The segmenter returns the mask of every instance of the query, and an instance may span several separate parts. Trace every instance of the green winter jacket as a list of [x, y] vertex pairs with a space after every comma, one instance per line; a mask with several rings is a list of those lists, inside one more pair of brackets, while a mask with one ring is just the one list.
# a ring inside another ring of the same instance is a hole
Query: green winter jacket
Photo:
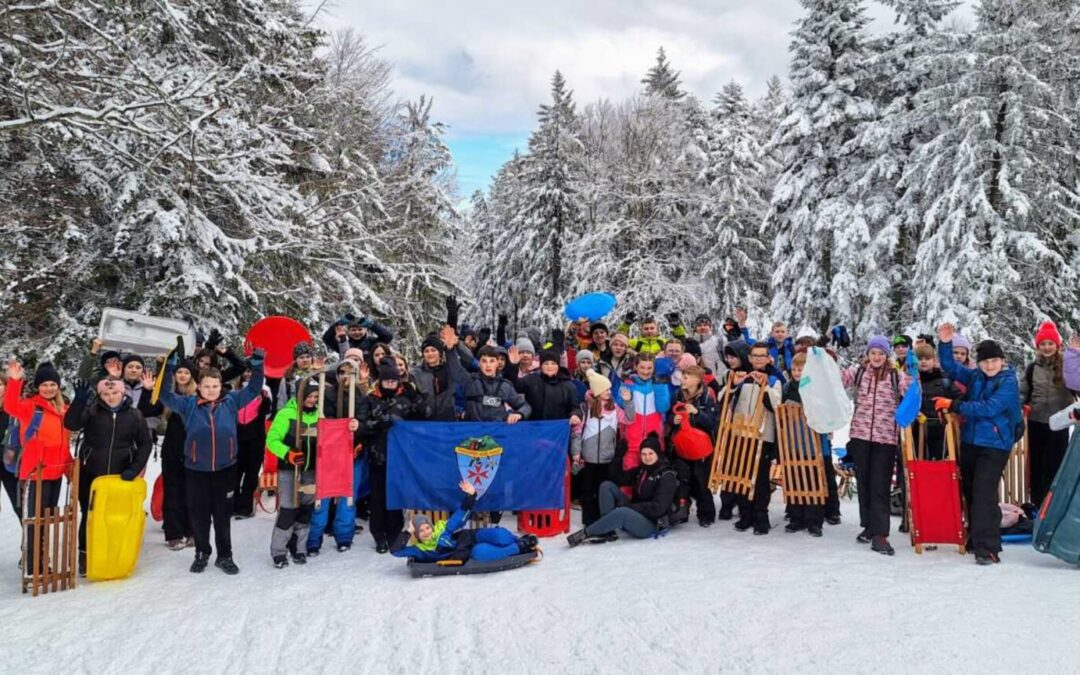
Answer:
[[[296, 448], [296, 423], [298, 407], [296, 399], [292, 397], [275, 416], [266, 436], [266, 447], [274, 456], [278, 457], [280, 466], [285, 467], [291, 466], [286, 460], [287, 455], [290, 450], [303, 450], [306, 454], [305, 463], [302, 469], [306, 471], [314, 468], [315, 463], [317, 439], [315, 436], [301, 436], [300, 444], [306, 447]], [[318, 410], [313, 410], [302, 414], [302, 424], [306, 427], [312, 427], [316, 425], [319, 419]]]

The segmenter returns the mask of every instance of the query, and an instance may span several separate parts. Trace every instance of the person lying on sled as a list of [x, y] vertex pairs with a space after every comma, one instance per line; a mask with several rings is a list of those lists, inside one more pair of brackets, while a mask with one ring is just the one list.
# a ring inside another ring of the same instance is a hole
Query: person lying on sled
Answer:
[[458, 487], [466, 494], [460, 506], [448, 520], [440, 520], [433, 524], [427, 516], [416, 514], [408, 521], [406, 530], [400, 534], [390, 549], [391, 554], [397, 557], [412, 558], [418, 562], [433, 562], [450, 559], [465, 561], [471, 558], [480, 561], [494, 561], [533, 551], [537, 548], [538, 540], [535, 535], [528, 534], [518, 537], [502, 527], [495, 527], [472, 530], [465, 529], [477, 498], [476, 489], [470, 482], [462, 480]]

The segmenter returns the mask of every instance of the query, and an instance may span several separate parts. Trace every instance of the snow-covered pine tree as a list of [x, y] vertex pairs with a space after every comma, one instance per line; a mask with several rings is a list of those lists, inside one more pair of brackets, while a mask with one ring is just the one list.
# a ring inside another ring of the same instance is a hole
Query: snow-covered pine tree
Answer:
[[550, 324], [561, 320], [561, 307], [567, 301], [572, 272], [565, 266], [570, 252], [576, 246], [581, 228], [581, 205], [578, 184], [581, 168], [582, 148], [579, 135], [580, 129], [572, 94], [559, 71], [552, 77], [551, 102], [541, 106], [538, 115], [539, 126], [529, 138], [529, 152], [525, 159], [521, 179], [524, 192], [524, 211], [514, 250], [506, 252], [513, 271], [526, 277], [521, 318], [530, 323]]
[[865, 207], [873, 238], [865, 258], [865, 310], [862, 320], [872, 330], [893, 332], [916, 327], [923, 331], [931, 329], [912, 314], [913, 291], [912, 281], [922, 219], [926, 209], [917, 192], [905, 189], [899, 184], [911, 152], [941, 130], [942, 120], [916, 112], [915, 99], [919, 92], [938, 84], [942, 75], [933, 68], [938, 56], [954, 48], [959, 38], [942, 28], [942, 20], [961, 3], [951, 0], [885, 0], [895, 11], [899, 30], [883, 35], [872, 42], [869, 66], [874, 97], [878, 102], [880, 116], [861, 125], [855, 142], [864, 157], [853, 192]]
[[[1073, 247], [1052, 194], [1066, 188], [1057, 180], [1059, 169], [1073, 160], [1074, 152], [1053, 142], [1069, 134], [1069, 120], [1055, 107], [1060, 103], [1053, 86], [1039, 76], [1051, 50], [1040, 31], [1041, 2], [1018, 3], [1005, 0], [982, 0], [977, 10], [979, 25], [966, 49], [939, 57], [938, 69], [951, 74], [945, 82], [916, 96], [916, 109], [923, 116], [937, 116], [946, 122], [941, 132], [914, 152], [903, 179], [903, 187], [920, 192], [927, 205], [914, 285], [915, 313], [932, 323], [952, 319], [973, 336], [995, 336], [1018, 352], [1028, 346], [1036, 321], [1046, 316], [1074, 323], [1077, 303], [1075, 269], [1069, 265], [1075, 253], [1062, 254], [1060, 246]], [[1048, 244], [1064, 234], [1064, 241]]]
[[683, 99], [686, 94], [680, 88], [681, 83], [679, 79], [680, 72], [673, 69], [667, 59], [664, 47], [659, 47], [657, 54], [656, 62], [641, 81], [644, 86], [644, 92], [646, 96], [659, 96], [677, 101]]
[[862, 208], [849, 194], [852, 166], [858, 161], [850, 144], [859, 124], [875, 116], [874, 105], [866, 96], [865, 12], [860, 0], [800, 0], [806, 11], [793, 34], [791, 71], [792, 97], [789, 116], [782, 122], [772, 144], [786, 154], [786, 165], [775, 189], [764, 234], [773, 241], [772, 316], [823, 331], [836, 321], [857, 321], [861, 311], [862, 258], [871, 238]]

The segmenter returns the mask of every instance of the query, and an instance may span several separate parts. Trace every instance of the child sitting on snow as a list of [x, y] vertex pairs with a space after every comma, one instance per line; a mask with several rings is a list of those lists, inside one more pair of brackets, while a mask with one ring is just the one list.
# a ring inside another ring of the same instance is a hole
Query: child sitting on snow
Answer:
[[464, 479], [458, 486], [466, 494], [460, 506], [448, 520], [440, 520], [433, 524], [425, 515], [415, 515], [408, 522], [406, 531], [401, 532], [390, 548], [391, 555], [410, 558], [420, 562], [433, 562], [450, 559], [465, 561], [471, 558], [480, 561], [494, 561], [533, 551], [537, 548], [538, 540], [535, 535], [528, 534], [518, 537], [502, 527], [495, 527], [472, 530], [463, 529], [468, 522], [477, 497], [475, 487]]

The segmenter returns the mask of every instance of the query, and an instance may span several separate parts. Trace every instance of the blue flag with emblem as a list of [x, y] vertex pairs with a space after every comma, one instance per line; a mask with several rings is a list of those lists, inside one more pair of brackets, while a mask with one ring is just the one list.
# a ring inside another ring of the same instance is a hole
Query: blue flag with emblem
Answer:
[[918, 371], [918, 362], [913, 348], [908, 353], [905, 365], [908, 372], [912, 377], [913, 381], [896, 408], [894, 417], [897, 425], [903, 428], [909, 427], [918, 417], [922, 402], [922, 394]]
[[512, 425], [501, 422], [396, 422], [391, 429], [388, 438], [387, 480], [387, 508], [394, 509], [440, 510], [452, 511], [458, 507], [463, 497], [458, 483], [465, 479], [477, 489], [476, 511], [558, 509], [566, 507], [565, 478], [570, 431], [569, 422], [561, 421], [524, 422]]

